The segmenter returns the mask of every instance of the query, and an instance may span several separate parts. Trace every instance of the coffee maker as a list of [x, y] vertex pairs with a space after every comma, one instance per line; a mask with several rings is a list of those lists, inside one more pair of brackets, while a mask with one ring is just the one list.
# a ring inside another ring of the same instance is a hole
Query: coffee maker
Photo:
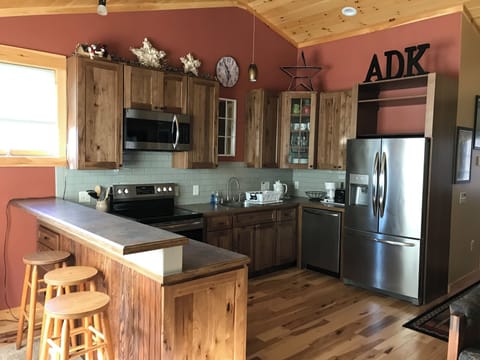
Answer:
[[325, 182], [325, 187], [327, 194], [326, 198], [323, 200], [326, 202], [334, 202], [335, 192], [335, 190], [336, 186], [334, 182]]

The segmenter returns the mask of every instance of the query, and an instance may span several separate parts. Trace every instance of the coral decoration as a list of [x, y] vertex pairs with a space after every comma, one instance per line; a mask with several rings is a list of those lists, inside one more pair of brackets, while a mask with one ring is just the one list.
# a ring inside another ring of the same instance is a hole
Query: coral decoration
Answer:
[[141, 48], [130, 48], [130, 51], [136, 55], [140, 64], [147, 66], [156, 67], [156, 68], [164, 66], [166, 62], [166, 55], [165, 51], [155, 49], [146, 37], [143, 41], [143, 44]]
[[195, 59], [191, 53], [189, 53], [184, 57], [180, 57], [180, 61], [181, 61], [184, 67], [184, 72], [186, 73], [191, 72], [195, 75], [198, 76], [198, 69], [201, 65], [201, 62], [197, 59]]

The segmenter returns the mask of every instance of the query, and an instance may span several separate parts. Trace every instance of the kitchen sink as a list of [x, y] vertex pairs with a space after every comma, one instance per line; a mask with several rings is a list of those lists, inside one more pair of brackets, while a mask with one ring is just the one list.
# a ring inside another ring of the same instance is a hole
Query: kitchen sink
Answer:
[[221, 204], [221, 206], [235, 208], [243, 208], [248, 207], [248, 204], [245, 204], [245, 202], [233, 201], [228, 201], [230, 202], [225, 202]]

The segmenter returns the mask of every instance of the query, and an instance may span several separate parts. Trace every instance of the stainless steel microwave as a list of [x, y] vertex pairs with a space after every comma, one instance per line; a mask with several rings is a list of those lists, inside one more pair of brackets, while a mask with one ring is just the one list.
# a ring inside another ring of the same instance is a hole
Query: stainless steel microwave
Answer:
[[190, 116], [187, 115], [135, 109], [125, 109], [123, 123], [123, 146], [124, 150], [172, 151], [187, 151], [191, 149]]

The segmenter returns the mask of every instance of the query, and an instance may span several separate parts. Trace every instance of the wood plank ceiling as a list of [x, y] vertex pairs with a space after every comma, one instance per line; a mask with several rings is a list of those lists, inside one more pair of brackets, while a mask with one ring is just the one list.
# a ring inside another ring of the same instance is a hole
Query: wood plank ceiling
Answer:
[[[109, 13], [119, 12], [225, 7], [239, 7], [254, 13], [261, 20], [287, 40], [299, 48], [361, 34], [372, 32], [407, 23], [456, 12], [464, 11], [467, 15], [476, 25], [480, 30], [480, 0], [317, 0], [175, 0], [106, 0]], [[0, 17], [34, 15], [80, 13], [96, 13], [97, 0], [67, 0], [63, 1], [53, 0], [0, 0]], [[353, 17], [347, 17], [341, 14], [341, 10], [345, 5], [357, 8], [358, 14]]]

